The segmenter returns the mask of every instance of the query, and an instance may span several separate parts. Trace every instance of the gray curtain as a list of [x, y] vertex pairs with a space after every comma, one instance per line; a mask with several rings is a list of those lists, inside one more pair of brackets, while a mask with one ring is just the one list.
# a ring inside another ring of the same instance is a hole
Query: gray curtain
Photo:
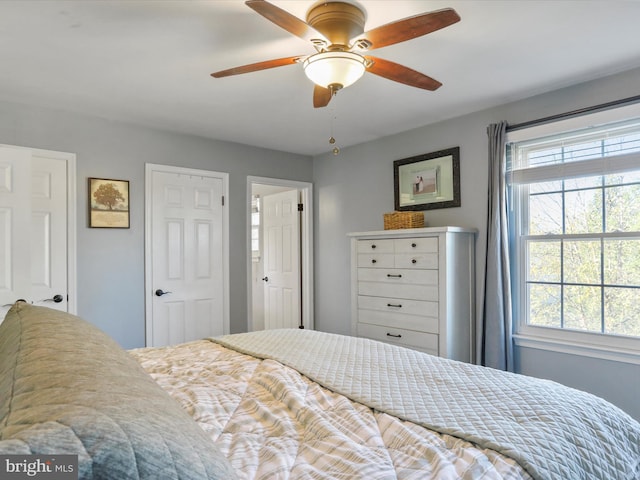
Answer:
[[507, 123], [502, 122], [487, 126], [489, 144], [488, 155], [489, 164], [488, 191], [488, 212], [483, 312], [481, 321], [480, 350], [479, 364], [498, 369], [513, 371], [512, 322], [509, 254], [508, 250], [506, 173], [505, 142]]

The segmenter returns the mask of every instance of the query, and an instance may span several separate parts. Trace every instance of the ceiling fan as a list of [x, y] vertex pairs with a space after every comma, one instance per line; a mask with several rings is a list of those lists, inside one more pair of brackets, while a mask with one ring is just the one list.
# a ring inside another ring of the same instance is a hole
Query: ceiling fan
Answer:
[[443, 85], [433, 78], [394, 62], [360, 53], [406, 41], [441, 29], [460, 21], [459, 15], [451, 7], [405, 18], [364, 32], [365, 12], [354, 4], [341, 1], [319, 1], [308, 11], [306, 22], [265, 0], [247, 0], [245, 4], [267, 19], [295, 36], [310, 41], [316, 50], [316, 54], [285, 57], [232, 68], [212, 73], [213, 77], [218, 78], [268, 69], [302, 62], [306, 75], [314, 82], [313, 105], [317, 108], [327, 106], [335, 93], [357, 81], [366, 71], [382, 77], [414, 87], [433, 91]]

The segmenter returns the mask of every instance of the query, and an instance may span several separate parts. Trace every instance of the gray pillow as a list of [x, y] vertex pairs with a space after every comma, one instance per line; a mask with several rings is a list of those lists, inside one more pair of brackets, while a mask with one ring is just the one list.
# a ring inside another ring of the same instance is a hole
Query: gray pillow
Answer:
[[189, 416], [140, 366], [135, 360], [109, 337], [91, 324], [73, 315], [20, 302], [11, 308], [0, 328], [0, 412], [0, 454], [78, 454], [79, 479], [225, 479], [237, 478], [228, 462], [207, 435]]

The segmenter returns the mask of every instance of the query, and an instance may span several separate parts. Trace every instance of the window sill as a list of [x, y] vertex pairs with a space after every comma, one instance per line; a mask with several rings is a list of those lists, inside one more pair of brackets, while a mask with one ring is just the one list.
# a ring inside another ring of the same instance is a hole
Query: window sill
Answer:
[[589, 357], [613, 361], [640, 365], [640, 351], [633, 349], [613, 347], [558, 339], [528, 334], [513, 334], [515, 346], [523, 347]]

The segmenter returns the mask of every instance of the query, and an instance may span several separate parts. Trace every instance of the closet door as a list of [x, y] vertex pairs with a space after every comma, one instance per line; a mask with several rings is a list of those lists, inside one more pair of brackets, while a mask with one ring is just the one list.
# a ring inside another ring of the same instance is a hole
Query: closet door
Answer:
[[164, 346], [229, 333], [228, 326], [227, 250], [228, 226], [226, 209], [223, 199], [226, 195], [228, 176], [224, 173], [147, 164], [147, 196], [150, 200], [147, 206], [147, 242], [146, 257], [149, 270], [147, 297], [147, 346]]
[[44, 305], [68, 312], [68, 273], [67, 175], [68, 161], [52, 152], [5, 146], [0, 146], [0, 319], [3, 319], [10, 306], [20, 298], [37, 305]]

